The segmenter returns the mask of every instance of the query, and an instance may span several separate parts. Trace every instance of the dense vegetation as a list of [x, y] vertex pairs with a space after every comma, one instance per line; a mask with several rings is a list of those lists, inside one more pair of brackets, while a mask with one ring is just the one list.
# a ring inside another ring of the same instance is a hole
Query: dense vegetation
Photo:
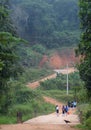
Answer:
[[45, 47], [49, 48], [53, 48], [61, 46], [70, 46], [76, 44], [78, 44], [80, 31], [79, 28], [78, 8], [78, 0], [55, 0], [25, 0], [16, 0], [18, 1], [12, 0], [12, 5], [11, 3], [12, 11], [12, 15], [11, 13], [12, 19], [17, 28], [17, 31], [20, 36], [26, 39], [30, 42], [31, 45], [40, 44], [41, 44]]
[[[11, 21], [10, 16], [9, 5], [9, 1], [5, 0], [1, 0], [0, 3], [0, 122], [2, 123], [6, 122], [8, 123], [17, 122], [16, 121], [16, 113], [19, 111], [21, 111], [24, 117], [24, 120], [34, 116], [34, 107], [37, 106], [37, 112], [35, 113], [40, 113], [44, 111], [48, 112], [52, 110], [52, 109], [48, 110], [46, 109], [50, 106], [48, 105], [50, 104], [44, 103], [42, 96], [41, 98], [41, 94], [27, 88], [24, 84], [27, 81], [25, 79], [25, 81], [21, 78], [22, 79], [18, 78], [21, 77], [24, 72], [24, 67], [20, 60], [21, 60], [21, 57], [19, 57], [19, 50], [21, 53], [21, 45], [28, 44], [26, 41], [18, 37], [18, 36], [15, 29], [13, 24]], [[42, 74], [44, 77], [46, 70], [44, 74], [43, 70], [41, 70], [38, 72], [37, 73], [39, 73], [34, 76], [32, 74], [32, 81], [36, 76], [39, 78]], [[37, 101], [36, 103], [36, 98], [34, 97], [37, 97]], [[34, 72], [34, 71], [32, 72], [33, 74]], [[42, 73], [41, 75], [41, 71], [42, 71]], [[30, 113], [31, 115], [28, 114]], [[5, 115], [6, 117], [3, 116]], [[12, 118], [14, 119], [13, 121]], [[36, 74], [36, 70], [35, 72]], [[27, 115], [26, 113], [27, 111]]]
[[[53, 91], [53, 90], [57, 92], [58, 89], [61, 93], [63, 92], [63, 95], [65, 91], [65, 95], [66, 94], [67, 88], [67, 75], [58, 74], [58, 75], [55, 79], [47, 80], [43, 82], [40, 83], [40, 85], [39, 89], [45, 92], [43, 93], [46, 93], [46, 91], [50, 93], [51, 93], [51, 97], [53, 95], [54, 98], [55, 96], [56, 95], [60, 95], [58, 94], [52, 94], [51, 91]], [[82, 86], [82, 82], [79, 76], [79, 73], [77, 72], [70, 74], [69, 75], [68, 85], [69, 89], [69, 93], [73, 94], [72, 95], [69, 100], [69, 98], [68, 98], [69, 96], [67, 98], [67, 94], [65, 100], [63, 101], [75, 100], [77, 100], [77, 102], [83, 101], [84, 103], [84, 98], [85, 97], [86, 99], [85, 94], [84, 97], [83, 96], [82, 98], [82, 96], [85, 90], [84, 89]], [[62, 99], [66, 96], [64, 96], [61, 94], [59, 98], [57, 99], [60, 99], [62, 102], [63, 100]]]
[[[83, 126], [84, 124], [86, 128], [87, 126], [88, 130], [90, 130], [91, 128], [91, 122], [90, 124], [91, 120], [91, 2], [88, 0], [89, 1], [85, 0], [79, 0], [79, 5], [80, 9], [79, 11], [80, 19], [82, 34], [81, 33], [81, 38], [80, 42], [76, 51], [77, 55], [81, 57], [80, 60], [80, 62], [78, 66], [79, 71], [81, 79], [84, 81], [84, 87], [85, 87], [87, 91], [88, 99], [89, 102], [88, 109], [85, 110], [87, 111], [82, 111], [82, 120], [81, 120], [83, 124]], [[84, 109], [85, 107], [86, 106], [87, 106], [86, 104], [85, 106], [84, 104]]]
[[78, 68], [79, 68], [80, 75], [81, 77], [85, 82], [85, 87], [87, 88], [89, 96], [90, 99], [91, 97], [91, 79], [90, 81], [91, 77], [91, 26], [90, 19], [91, 11], [90, 13], [91, 7], [91, 2], [88, 2], [84, 0], [85, 1], [80, 1], [79, 5], [80, 7], [80, 13], [79, 11], [81, 22], [81, 26], [82, 32], [80, 44], [78, 46], [77, 54], [80, 55], [81, 55], [81, 59], [80, 64]]
[[[41, 82], [41, 86], [36, 90], [28, 89], [25, 85], [27, 82], [36, 80], [46, 75], [51, 73], [51, 70], [46, 70], [47, 66], [42, 69], [38, 66], [43, 55], [48, 53], [47, 48], [58, 48], [64, 46], [70, 46], [76, 44], [78, 44], [79, 40], [79, 35], [80, 33], [79, 28], [78, 7], [77, 0], [37, 0], [11, 0], [1, 0], [0, 3], [0, 122], [3, 123], [7, 122], [8, 123], [16, 122], [16, 113], [20, 110], [23, 114], [23, 120], [30, 118], [42, 113], [48, 113], [54, 111], [54, 107], [44, 102], [42, 95], [49, 95], [47, 96], [55, 95], [54, 97], [59, 100], [63, 100], [67, 101], [75, 98], [79, 103], [84, 102], [84, 108], [86, 105], [86, 112], [82, 111], [83, 107], [79, 107], [79, 110], [83, 112], [81, 116], [83, 124], [91, 130], [91, 124], [90, 126], [91, 118], [91, 109], [90, 111], [91, 106], [87, 104], [91, 97], [91, 49], [90, 45], [91, 35], [90, 36], [91, 30], [90, 20], [91, 14], [91, 2], [84, 0], [79, 0], [80, 16], [82, 31], [81, 41], [76, 51], [77, 55], [81, 56], [81, 60], [78, 66], [81, 78], [85, 82], [83, 83], [80, 79], [78, 73], [73, 74], [69, 75], [69, 96], [65, 95], [66, 93], [66, 75], [58, 75], [56, 79], [50, 80], [44, 81], [46, 82]], [[27, 42], [21, 38], [28, 40]], [[11, 121], [9, 118], [6, 117], [11, 117]]]
[[0, 8], [0, 112], [4, 112], [7, 111], [8, 106], [10, 103], [8, 99], [9, 98], [8, 91], [9, 93], [9, 88], [7, 84], [7, 82], [11, 79], [9, 78], [14, 78], [15, 76], [16, 74], [17, 76], [17, 70], [16, 72], [17, 68], [14, 66], [17, 65], [17, 57], [15, 52], [15, 48], [16, 44], [14, 44], [21, 41], [20, 39], [15, 37], [14, 35], [14, 31], [12, 30], [14, 30], [11, 23], [10, 22], [10, 18], [8, 16], [9, 14], [7, 1], [3, 1], [2, 3], [1, 1]]
[[[25, 45], [22, 45], [18, 46], [17, 51], [18, 49], [18, 55], [21, 55], [20, 62], [21, 63], [25, 66], [30, 67], [38, 67], [44, 54], [48, 55], [48, 51], [47, 50], [51, 48], [58, 48], [64, 46], [68, 47], [77, 45], [79, 41], [80, 30], [79, 29], [78, 7], [78, 1], [76, 0], [64, 0], [66, 1], [60, 0], [56, 0], [58, 1], [52, 0], [38, 0], [40, 1], [34, 0], [25, 0], [27, 1], [21, 0], [14, 0], [10, 1], [10, 7], [11, 11], [10, 15], [14, 25], [16, 28], [17, 34], [21, 37], [29, 41], [29, 44]], [[48, 64], [44, 66], [47, 68], [49, 68]]]

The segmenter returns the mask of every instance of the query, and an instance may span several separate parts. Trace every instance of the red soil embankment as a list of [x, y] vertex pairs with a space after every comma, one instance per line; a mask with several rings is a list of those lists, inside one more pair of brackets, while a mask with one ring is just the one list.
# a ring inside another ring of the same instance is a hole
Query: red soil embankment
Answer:
[[69, 66], [72, 66], [70, 63], [74, 64], [78, 62], [78, 58], [74, 56], [76, 55], [75, 54], [74, 49], [64, 49], [60, 51], [55, 51], [55, 52], [51, 54], [51, 56], [44, 55], [41, 60], [39, 64], [39, 67], [41, 67], [45, 66], [46, 63], [50, 68], [55, 69], [59, 69], [67, 65], [67, 63], [71, 65]]

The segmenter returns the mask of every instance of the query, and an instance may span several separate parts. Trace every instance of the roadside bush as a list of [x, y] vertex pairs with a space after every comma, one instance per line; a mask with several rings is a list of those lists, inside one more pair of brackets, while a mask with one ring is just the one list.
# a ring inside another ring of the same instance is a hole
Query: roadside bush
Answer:
[[16, 122], [16, 118], [12, 116], [13, 117], [5, 115], [4, 117], [4, 115], [0, 115], [0, 124], [11, 124], [15, 122]]
[[39, 80], [44, 77], [46, 77], [46, 76], [51, 74], [55, 72], [52, 71], [47, 69], [42, 69], [44, 68], [40, 69], [42, 68], [29, 68], [31, 69], [26, 69], [24, 73], [23, 72], [22, 76], [19, 77], [19, 79], [22, 83], [26, 84], [25, 83], [27, 84], [29, 82], [33, 82], [37, 80]]
[[62, 78], [64, 79], [62, 79], [58, 77], [54, 79], [49, 79], [45, 81], [41, 82], [40, 83], [40, 89], [43, 90], [52, 90], [53, 89], [54, 90], [59, 89], [60, 90], [64, 90], [65, 88], [65, 79], [64, 78], [65, 76], [63, 74]]
[[9, 115], [12, 116], [16, 116], [17, 112], [22, 112], [22, 114], [32, 113], [33, 109], [31, 106], [31, 104], [20, 104], [12, 106], [9, 110]]
[[85, 88], [82, 88], [82, 89], [78, 91], [77, 95], [78, 101], [84, 103], [88, 101], [87, 96], [87, 92]]
[[91, 116], [91, 110], [88, 110], [86, 114], [86, 119], [90, 118]]
[[42, 94], [53, 98], [61, 102], [65, 102], [63, 103], [67, 102], [66, 103], [69, 101], [73, 101], [74, 99], [73, 95], [71, 91], [70, 90], [69, 95], [65, 94], [68, 93], [64, 90], [60, 90], [56, 89], [57, 90], [51, 90], [41, 91]]
[[83, 104], [78, 107], [79, 117], [82, 124], [85, 125], [85, 123], [91, 116], [91, 106], [88, 104]]
[[87, 119], [85, 124], [88, 130], [91, 130], [91, 116]]
[[[1, 115], [0, 118], [0, 123], [4, 124], [7, 123], [7, 124], [16, 123], [17, 121], [17, 112], [21, 112], [22, 114], [22, 120], [23, 122], [27, 120], [37, 116], [51, 113], [55, 111], [54, 107], [55, 109], [54, 105], [52, 105], [48, 103], [44, 102], [44, 100], [42, 99], [40, 100], [37, 98], [34, 99], [30, 101], [32, 102], [28, 102], [23, 104], [16, 104], [10, 107], [8, 111], [7, 115]], [[7, 119], [8, 116], [8, 121]]]

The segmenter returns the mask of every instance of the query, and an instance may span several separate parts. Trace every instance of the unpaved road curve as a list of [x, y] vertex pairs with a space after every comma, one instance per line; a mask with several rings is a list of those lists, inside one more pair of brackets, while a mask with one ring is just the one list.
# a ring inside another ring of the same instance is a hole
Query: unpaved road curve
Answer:
[[[74, 114], [75, 110], [76, 109], [71, 109], [70, 112], [70, 114], [66, 116], [63, 116], [61, 112], [61, 111], [60, 112], [60, 116], [59, 114], [58, 118], [55, 112], [51, 114], [47, 115], [40, 116], [29, 120], [21, 124], [16, 124], [4, 125], [0, 125], [0, 130], [79, 130], [75, 128], [74, 129], [74, 125], [78, 124], [79, 122], [78, 116]], [[54, 99], [48, 97], [44, 97], [45, 101], [48, 102], [49, 102], [56, 105], [57, 103], [60, 107], [60, 110], [62, 109], [61, 108], [63, 104], [59, 102]], [[39, 83], [40, 81], [36, 81], [38, 82], [34, 83], [32, 88], [35, 88], [39, 86]], [[70, 120], [71, 122], [70, 124], [66, 124], [64, 121], [64, 119]], [[52, 76], [54, 77], [52, 78], [54, 78], [55, 78], [56, 74]], [[31, 87], [31, 83], [30, 86], [28, 83], [29, 87]], [[53, 77], [49, 76], [49, 78], [51, 78]], [[45, 79], [45, 77], [42, 81], [47, 79]], [[47, 78], [48, 80], [48, 77], [46, 77]]]
[[[44, 81], [48, 79], [56, 78], [57, 74], [55, 73], [53, 74], [48, 76], [38, 81], [36, 81], [32, 83], [28, 83], [27, 86], [33, 89], [37, 88], [40, 84], [40, 82]], [[77, 70], [74, 69], [76, 68], [71, 67], [73, 68], [68, 68], [68, 70], [66, 69], [59, 70], [61, 69], [57, 70], [58, 73], [62, 72], [60, 73], [65, 74], [69, 73], [67, 74], [72, 73]]]
[[51, 79], [56, 77], [56, 73], [51, 75], [50, 75], [38, 81], [36, 81], [32, 83], [28, 83], [27, 86], [33, 89], [37, 88], [40, 84], [40, 82], [44, 81], [48, 79]]

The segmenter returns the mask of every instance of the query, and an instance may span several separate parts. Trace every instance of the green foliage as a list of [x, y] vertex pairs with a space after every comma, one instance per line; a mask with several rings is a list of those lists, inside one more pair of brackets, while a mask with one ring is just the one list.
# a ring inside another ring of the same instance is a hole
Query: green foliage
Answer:
[[86, 114], [86, 119], [90, 118], [91, 116], [91, 112], [90, 107]]
[[11, 124], [15, 122], [16, 122], [16, 118], [11, 116], [5, 115], [7, 116], [1, 115], [0, 116], [0, 124]]
[[53, 72], [50, 70], [44, 69], [46, 68], [43, 69], [39, 68], [41, 69], [37, 68], [39, 69], [35, 68], [30, 68], [32, 69], [26, 69], [24, 72], [24, 74], [23, 72], [21, 76], [20, 74], [19, 80], [24, 83], [31, 82], [35, 82], [33, 81], [40, 80], [42, 78], [47, 76], [48, 75], [52, 74]]
[[[1, 118], [0, 119], [0, 123], [15, 123], [17, 122], [17, 118], [16, 116], [17, 112], [21, 111], [23, 116], [23, 121], [27, 120], [35, 116], [37, 116], [43, 114], [47, 114], [53, 111], [54, 106], [47, 103], [45, 103], [43, 99], [41, 94], [35, 90], [31, 90], [31, 89], [25, 86], [19, 82], [15, 81], [11, 79], [12, 80], [8, 82], [7, 87], [7, 98], [6, 100], [6, 95], [4, 95], [5, 97], [5, 100], [3, 96], [3, 99], [0, 98], [1, 104], [2, 102], [1, 111], [2, 115], [0, 117], [3, 117], [2, 119], [3, 119], [2, 121]], [[5, 108], [7, 112], [7, 113], [8, 114], [2, 112], [4, 112], [5, 112], [4, 107], [5, 103], [7, 103], [8, 108], [7, 110], [7, 107]], [[8, 115], [8, 117], [11, 117], [7, 119], [6, 119]], [[4, 113], [5, 114], [5, 118], [4, 115]], [[2, 110], [3, 107], [3, 111]]]
[[14, 35], [16, 35], [16, 31], [13, 25], [9, 16], [10, 11], [9, 8], [9, 0], [1, 0], [0, 3], [0, 33], [1, 31], [8, 32], [9, 32], [13, 34]]
[[20, 36], [30, 41], [30, 44], [34, 45], [37, 44], [42, 44], [42, 45], [47, 47], [48, 48], [57, 48], [60, 46], [70, 46], [79, 42], [79, 35], [80, 33], [79, 28], [78, 9], [78, 0], [69, 0], [62, 1], [64, 0], [51, 1], [53, 2], [46, 0], [41, 1], [33, 0], [29, 0], [23, 1], [25, 0], [16, 1], [12, 0], [11, 5], [13, 11], [12, 12], [12, 18], [13, 22], [16, 26]]
[[15, 78], [13, 77], [17, 76], [17, 72], [15, 66], [17, 62], [17, 56], [15, 50], [15, 45], [16, 47], [15, 43], [20, 42], [21, 42], [21, 39], [19, 38], [15, 38], [17, 37], [12, 36], [12, 34], [7, 32], [0, 32], [0, 58], [1, 62], [0, 60], [1, 65], [0, 74], [0, 90], [1, 94], [0, 96], [3, 103], [4, 104], [0, 103], [1, 108], [0, 106], [0, 112], [2, 108], [4, 112], [4, 110], [7, 111], [7, 106], [8, 108], [9, 103], [7, 103], [8, 90], [6, 90], [10, 88], [7, 85], [7, 83], [10, 79], [11, 77]]
[[91, 128], [91, 117], [90, 117], [86, 120], [86, 124], [85, 124], [88, 130], [90, 130]]
[[61, 90], [66, 88], [62, 87], [65, 85], [63, 83], [65, 82], [61, 82], [63, 81], [59, 78], [56, 79], [46, 80], [47, 81], [40, 82], [41, 88], [44, 90], [59, 89], [61, 89]]
[[32, 48], [33, 50], [42, 54], [45, 54], [46, 53], [46, 49], [40, 44], [39, 44], [32, 46]]
[[[69, 74], [68, 82], [69, 92], [69, 94], [71, 90], [72, 93], [73, 94], [67, 97], [67, 95], [63, 96], [64, 97], [60, 96], [61, 100], [62, 99], [68, 100], [67, 99], [71, 100], [71, 98], [72, 98], [80, 103], [83, 102], [87, 102], [88, 100], [87, 96], [87, 92], [85, 88], [83, 87], [84, 85], [82, 81], [79, 76], [79, 73], [78, 72], [74, 72], [76, 73]], [[61, 75], [63, 74], [59, 75], [55, 78], [57, 79], [52, 79], [44, 81], [45, 82], [40, 82], [40, 86], [39, 89], [42, 90], [47, 90], [44, 92], [50, 91], [51, 93], [51, 90], [57, 91], [56, 90], [62, 91], [62, 92], [67, 90], [67, 75]], [[57, 95], [59, 95], [56, 91], [56, 94], [54, 94], [50, 94], [54, 96], [55, 95], [57, 98]], [[62, 95], [61, 93], [60, 95]]]
[[19, 38], [14, 37], [15, 31], [11, 23], [10, 22], [9, 12], [8, 7], [9, 1], [5, 0], [4, 1], [0, 1], [1, 2], [0, 7], [0, 113], [6, 113], [8, 110], [8, 106], [10, 105], [10, 101], [9, 97], [10, 87], [8, 85], [8, 81], [13, 78], [13, 80], [16, 76], [17, 78], [17, 70], [18, 66], [17, 69], [15, 66], [17, 65], [17, 61], [18, 57], [16, 53], [16, 48], [17, 44], [15, 43], [24, 42], [24, 41]]
[[10, 91], [8, 95], [8, 99], [7, 100], [9, 99], [9, 103], [11, 103], [9, 105], [17, 104], [21, 104], [29, 102], [34, 98], [37, 97], [35, 98], [39, 98], [41, 97], [37, 95], [39, 94], [35, 93], [37, 92], [30, 89], [21, 83], [16, 81], [14, 82], [15, 81], [11, 81], [9, 82], [8, 83], [9, 88], [10, 86]]
[[71, 91], [69, 91], [69, 95], [68, 96], [66, 90], [57, 90], [59, 89], [54, 90], [50, 90], [42, 91], [40, 88], [39, 90], [42, 94], [53, 98], [59, 101], [67, 104], [68, 101], [73, 101], [74, 99], [73, 92]]
[[[37, 97], [32, 98], [32, 100], [30, 102], [22, 104], [15, 104], [9, 108], [8, 113], [9, 114], [4, 116], [1, 115], [0, 118], [0, 124], [3, 123], [1, 124], [8, 123], [10, 124], [11, 123], [16, 123], [17, 121], [17, 115], [16, 117], [18, 111], [22, 112], [22, 120], [25, 121], [32, 118], [40, 115], [47, 114], [53, 112], [55, 111], [53, 110], [55, 110], [53, 105], [46, 103], [44, 101], [41, 96], [41, 94], [40, 96], [38, 92], [37, 94], [39, 95], [39, 99], [38, 97], [36, 98]], [[7, 116], [8, 116], [8, 120], [7, 121]], [[2, 117], [2, 121], [1, 119]]]
[[80, 117], [80, 118], [82, 125], [83, 128], [89, 130], [91, 129], [91, 105], [87, 104], [83, 104], [78, 107], [79, 112], [78, 110]]
[[17, 53], [20, 57], [19, 58], [20, 64], [21, 64], [26, 68], [30, 68], [30, 66], [36, 68], [34, 67], [38, 67], [43, 55], [42, 56], [41, 52], [38, 52], [34, 51], [31, 47], [30, 48], [28, 44], [24, 45], [24, 44], [17, 46]]
[[[40, 83], [42, 89], [45, 90], [58, 89], [62, 90], [66, 89], [67, 79], [67, 75], [59, 74], [56, 78], [56, 79], [47, 80], [43, 82]], [[73, 90], [76, 91], [74, 90], [79, 91], [80, 89], [81, 81], [79, 75], [80, 74], [76, 72], [76, 73], [69, 74], [69, 89]]]
[[79, 90], [76, 94], [77, 100], [81, 103], [83, 103], [88, 102], [88, 98], [87, 91], [84, 87], [81, 87], [80, 92]]
[[91, 2], [89, 1], [85, 1], [85, 0], [83, 1], [79, 0], [79, 5], [80, 9], [79, 13], [81, 25], [82, 33], [80, 42], [76, 51], [76, 54], [81, 57], [81, 60], [79, 65], [78, 66], [78, 70], [79, 68], [80, 75], [82, 79], [85, 83], [85, 87], [87, 88], [88, 92], [88, 96], [91, 100], [91, 79], [90, 81], [91, 77], [91, 26], [90, 22], [91, 14], [90, 9], [91, 11]]
[[17, 104], [10, 107], [9, 110], [8, 115], [0, 115], [0, 124], [9, 124], [16, 123], [17, 121], [17, 116], [16, 116], [18, 111], [21, 111], [22, 113], [22, 120], [25, 121], [34, 117], [41, 115], [50, 113], [55, 111], [54, 106], [50, 104], [44, 102], [44, 101], [41, 97], [41, 100], [38, 99], [36, 102], [36, 98], [34, 99], [29, 103], [21, 104]]

